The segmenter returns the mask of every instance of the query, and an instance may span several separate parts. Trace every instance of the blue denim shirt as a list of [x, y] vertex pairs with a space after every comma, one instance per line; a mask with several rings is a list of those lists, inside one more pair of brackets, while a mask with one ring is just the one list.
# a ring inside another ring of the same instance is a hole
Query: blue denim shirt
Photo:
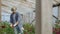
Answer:
[[18, 21], [20, 23], [17, 25], [21, 27], [22, 25], [22, 21], [21, 23], [22, 19], [20, 14], [16, 12], [15, 14], [11, 14], [10, 17], [10, 23], [14, 24]]
[[23, 27], [22, 24], [22, 18], [20, 14], [16, 12], [15, 14], [11, 14], [10, 17], [10, 23], [15, 24], [18, 20], [19, 24], [14, 28], [16, 28], [18, 32], [22, 32], [21, 27]]

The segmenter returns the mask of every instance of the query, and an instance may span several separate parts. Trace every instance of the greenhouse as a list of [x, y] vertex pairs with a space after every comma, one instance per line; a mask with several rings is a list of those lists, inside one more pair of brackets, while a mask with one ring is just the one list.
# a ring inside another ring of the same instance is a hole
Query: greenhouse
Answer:
[[0, 34], [60, 34], [60, 0], [0, 0]]

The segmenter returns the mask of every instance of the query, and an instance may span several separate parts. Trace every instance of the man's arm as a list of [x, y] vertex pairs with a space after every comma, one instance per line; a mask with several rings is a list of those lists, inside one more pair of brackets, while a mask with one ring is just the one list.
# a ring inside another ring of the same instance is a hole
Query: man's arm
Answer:
[[10, 15], [10, 24], [11, 22], [10, 27], [14, 28], [13, 27], [12, 20], [12, 15]]
[[12, 13], [10, 16], [10, 22], [12, 25]]

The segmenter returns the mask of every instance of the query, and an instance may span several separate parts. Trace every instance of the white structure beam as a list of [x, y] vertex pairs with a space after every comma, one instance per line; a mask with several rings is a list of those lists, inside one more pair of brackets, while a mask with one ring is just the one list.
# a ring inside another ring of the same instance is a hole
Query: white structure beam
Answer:
[[36, 0], [36, 33], [34, 34], [52, 34], [52, 0]]

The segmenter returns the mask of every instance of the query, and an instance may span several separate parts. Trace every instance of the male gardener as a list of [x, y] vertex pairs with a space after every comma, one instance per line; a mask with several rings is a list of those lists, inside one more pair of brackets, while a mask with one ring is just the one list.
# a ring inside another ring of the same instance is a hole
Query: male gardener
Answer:
[[21, 27], [22, 29], [21, 19], [21, 15], [15, 11], [18, 9], [16, 7], [12, 7], [14, 8], [11, 8], [12, 14], [10, 16], [10, 21], [11, 25], [9, 25], [13, 28], [14, 28], [15, 31], [17, 30], [18, 33], [14, 32], [16, 33], [14, 34], [22, 34], [23, 33]]

